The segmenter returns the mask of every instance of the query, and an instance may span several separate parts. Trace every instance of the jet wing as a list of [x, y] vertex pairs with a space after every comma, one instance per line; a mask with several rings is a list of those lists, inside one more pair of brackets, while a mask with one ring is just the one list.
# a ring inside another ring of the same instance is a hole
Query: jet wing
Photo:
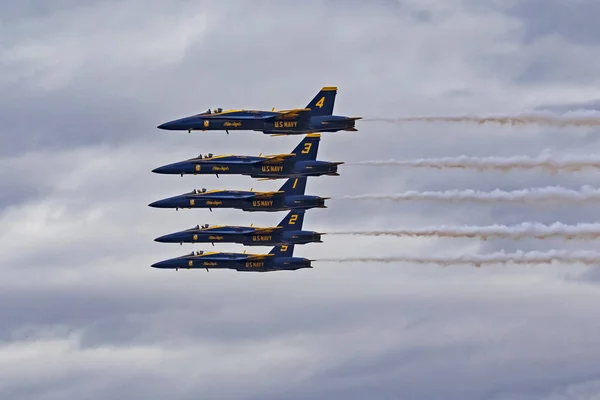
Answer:
[[272, 192], [258, 192], [253, 195], [257, 198], [266, 198], [271, 197], [277, 194], [284, 193], [284, 191], [274, 191]]
[[311, 110], [312, 109], [306, 108], [302, 109], [280, 110], [279, 110], [277, 115], [271, 117], [271, 119], [275, 120], [290, 119], [294, 119], [308, 117]]
[[283, 228], [282, 226], [274, 226], [276, 227], [260, 228], [256, 228], [253, 233], [253, 234], [258, 233], [270, 233], [276, 230], [279, 230]]
[[248, 255], [247, 258], [249, 260], [262, 260], [268, 257], [272, 257], [275, 255], [273, 254], [251, 254], [253, 255]]
[[290, 158], [296, 156], [296, 154], [292, 153], [290, 154], [285, 154], [269, 155], [263, 156], [268, 160], [264, 160], [264, 162], [268, 162], [268, 163], [272, 162], [274, 163], [281, 162], [288, 158]]
[[262, 115], [257, 113], [258, 114], [246, 115], [240, 115], [218, 114], [212, 114], [202, 115], [202, 119], [217, 119], [238, 120], [247, 120], [268, 119], [274, 117], [273, 113], [271, 113], [266, 115]]

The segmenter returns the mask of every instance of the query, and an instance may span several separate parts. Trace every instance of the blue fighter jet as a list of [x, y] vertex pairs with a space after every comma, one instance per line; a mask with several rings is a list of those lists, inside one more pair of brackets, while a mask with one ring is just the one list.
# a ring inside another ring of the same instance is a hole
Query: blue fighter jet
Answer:
[[186, 130], [190, 132], [194, 130], [225, 130], [228, 134], [230, 130], [245, 130], [260, 131], [266, 134], [285, 135], [303, 134], [317, 132], [358, 131], [355, 127], [355, 121], [362, 118], [333, 115], [334, 104], [337, 91], [337, 87], [323, 87], [313, 99], [305, 108], [274, 111], [237, 109], [224, 111], [221, 107], [212, 111], [209, 109], [202, 113], [164, 123], [158, 126], [159, 129], [170, 130]]
[[214, 242], [223, 243], [238, 243], [247, 246], [274, 246], [284, 244], [305, 244], [313, 242], [317, 243], [322, 243], [321, 236], [323, 233], [302, 230], [303, 223], [305, 212], [303, 209], [296, 211], [290, 211], [282, 221], [277, 226], [267, 227], [239, 226], [210, 226], [207, 224], [182, 231], [168, 234], [155, 239], [155, 241], [163, 243], [212, 243], [214, 247]]
[[191, 192], [153, 202], [148, 206], [158, 208], [200, 208], [207, 208], [211, 210], [217, 208], [240, 209], [246, 211], [284, 211], [317, 208], [327, 208], [324, 201], [330, 197], [309, 196], [304, 194], [307, 180], [306, 176], [287, 180], [278, 191], [267, 192], [224, 190], [212, 190], [208, 191], [204, 188], [200, 190], [195, 189]]
[[183, 174], [215, 174], [218, 178], [219, 174], [242, 175], [263, 179], [278, 179], [307, 176], [338, 175], [337, 168], [342, 162], [316, 161], [320, 139], [320, 134], [308, 134], [290, 154], [283, 154], [259, 156], [227, 155], [214, 155], [210, 153], [203, 156], [201, 154], [197, 157], [156, 168], [152, 172], [162, 174], [180, 174], [183, 178]]
[[232, 269], [238, 271], [270, 272], [286, 270], [291, 271], [306, 268], [312, 268], [311, 263], [312, 260], [293, 256], [294, 244], [284, 244], [275, 247], [267, 254], [257, 254], [214, 252], [195, 251], [189, 254], [155, 263], [150, 266], [155, 268], [166, 269], [207, 269]]

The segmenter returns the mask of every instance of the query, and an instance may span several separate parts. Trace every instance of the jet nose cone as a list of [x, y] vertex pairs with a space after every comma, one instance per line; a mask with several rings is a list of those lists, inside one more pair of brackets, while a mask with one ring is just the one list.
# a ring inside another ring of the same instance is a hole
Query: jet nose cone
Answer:
[[171, 164], [165, 165], [156, 168], [151, 171], [159, 174], [183, 174], [194, 173], [194, 165], [188, 162], [179, 162]]
[[162, 236], [161, 236], [154, 239], [154, 241], [162, 243], [170, 243], [175, 241], [175, 235], [173, 234], [167, 234]]
[[156, 127], [159, 129], [166, 130], [172, 130], [173, 126], [172, 122], [167, 122], [162, 124]]
[[151, 265], [152, 268], [167, 268], [168, 264], [168, 262], [164, 261], [159, 261], [161, 262], [157, 262]]
[[168, 206], [167, 201], [163, 200], [159, 200], [153, 202], [148, 205], [149, 207], [158, 208], [167, 208]]

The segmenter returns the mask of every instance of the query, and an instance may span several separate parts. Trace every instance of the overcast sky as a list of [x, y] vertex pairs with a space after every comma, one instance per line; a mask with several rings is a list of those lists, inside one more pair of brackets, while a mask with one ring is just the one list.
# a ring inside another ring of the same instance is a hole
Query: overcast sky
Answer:
[[[532, 0], [222, 1], [96, 0], [0, 1], [0, 269], [0, 397], [13, 400], [96, 399], [455, 399], [534, 400], [591, 399], [600, 397], [600, 274], [594, 268], [574, 265], [459, 267], [399, 264], [316, 264], [314, 269], [249, 275], [232, 271], [172, 271], [151, 269], [151, 263], [199, 249], [262, 252], [270, 248], [180, 246], [153, 242], [154, 237], [200, 224], [277, 224], [284, 213], [247, 213], [237, 210], [168, 210], [148, 208], [147, 203], [196, 188], [276, 190], [283, 182], [259, 182], [246, 177], [161, 176], [150, 172], [153, 168], [203, 153], [268, 154], [291, 151], [302, 137], [271, 137], [258, 132], [174, 132], [155, 129], [163, 122], [215, 107], [260, 109], [304, 107], [322, 86], [338, 86], [335, 114], [369, 117], [463, 114], [506, 114], [538, 109], [600, 108], [599, 6], [595, 0]], [[339, 177], [310, 178], [306, 193], [333, 197], [328, 208], [308, 211], [304, 227], [322, 231], [461, 225], [597, 222], [599, 213], [594, 205], [453, 204], [336, 200], [344, 195], [447, 189], [512, 190], [549, 185], [577, 188], [597, 181], [592, 172], [551, 175], [540, 171], [477, 172], [343, 166]], [[358, 131], [323, 135], [318, 159], [336, 161], [456, 156], [536, 156], [547, 149], [559, 155], [600, 153], [600, 131], [589, 129], [427, 123], [395, 124], [358, 121]], [[324, 236], [324, 243], [297, 246], [295, 256], [314, 258], [481, 254], [502, 250], [595, 249], [594, 243], [530, 240], [410, 239]]]

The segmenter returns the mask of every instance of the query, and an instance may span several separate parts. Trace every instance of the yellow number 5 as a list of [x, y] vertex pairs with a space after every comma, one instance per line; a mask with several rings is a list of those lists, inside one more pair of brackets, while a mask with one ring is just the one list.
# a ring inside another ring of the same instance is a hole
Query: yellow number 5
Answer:
[[325, 97], [323, 96], [315, 105], [320, 108], [322, 108], [324, 104]]
[[301, 152], [303, 154], [307, 154], [309, 153], [312, 146], [312, 143], [308, 142], [310, 143], [305, 143], [304, 148]]

